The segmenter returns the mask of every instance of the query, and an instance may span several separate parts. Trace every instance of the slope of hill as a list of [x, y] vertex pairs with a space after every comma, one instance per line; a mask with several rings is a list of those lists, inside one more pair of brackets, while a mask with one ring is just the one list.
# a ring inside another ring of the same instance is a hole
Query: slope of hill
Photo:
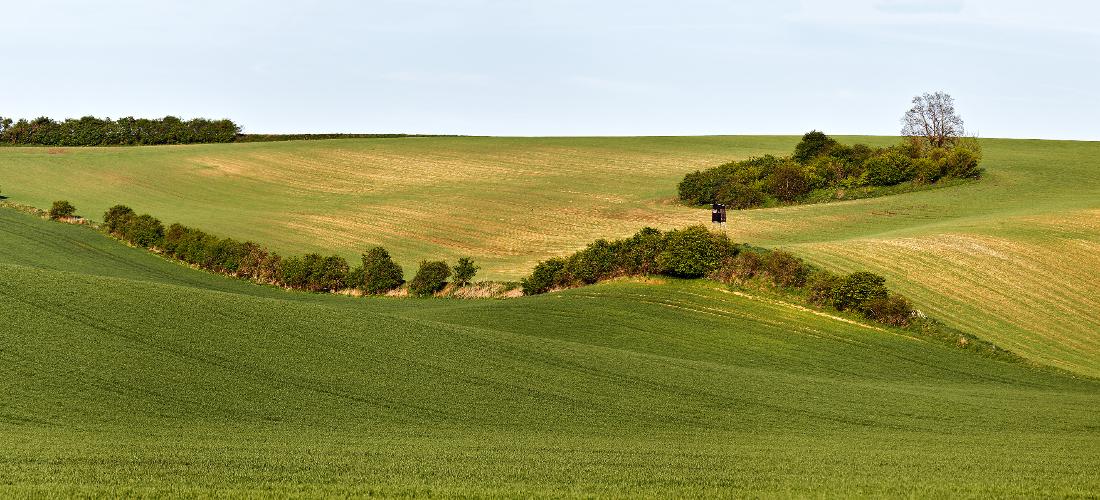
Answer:
[[[647, 224], [666, 229], [706, 220], [706, 212], [673, 204], [676, 182], [687, 171], [754, 154], [790, 152], [797, 137], [656, 137], [648, 138], [434, 138], [357, 140], [137, 148], [0, 148], [0, 188], [15, 201], [40, 206], [65, 197], [93, 218], [113, 203], [124, 202], [169, 221], [179, 221], [227, 236], [255, 239], [285, 252], [338, 250], [351, 259], [370, 244], [385, 244], [407, 268], [422, 259], [471, 255], [483, 266], [482, 277], [515, 279], [528, 272], [537, 260], [573, 251], [597, 237], [622, 237]], [[728, 229], [736, 240], [787, 248], [817, 263], [840, 269], [868, 268], [885, 275], [924, 310], [956, 326], [1040, 362], [1100, 377], [1100, 200], [1100, 143], [1060, 141], [984, 140], [987, 175], [980, 183], [868, 200], [746, 211], [733, 214]], [[895, 138], [849, 137], [842, 141], [890, 144]]]
[[1100, 490], [1095, 470], [1100, 464], [1100, 382], [982, 357], [895, 331], [845, 322], [758, 297], [726, 293], [705, 282], [611, 283], [557, 294], [504, 301], [362, 299], [288, 292], [201, 273], [122, 245], [84, 227], [51, 223], [6, 210], [0, 210], [0, 449], [0, 492], [5, 495], [320, 495], [683, 496], [687, 495], [968, 496], [1082, 495]]

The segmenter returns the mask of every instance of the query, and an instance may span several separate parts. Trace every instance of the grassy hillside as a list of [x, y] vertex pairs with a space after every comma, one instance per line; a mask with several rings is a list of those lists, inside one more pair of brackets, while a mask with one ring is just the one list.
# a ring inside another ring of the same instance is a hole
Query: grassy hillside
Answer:
[[564, 496], [802, 496], [1030, 496], [1081, 495], [1100, 490], [1095, 470], [1100, 463], [1100, 383], [974, 355], [949, 346], [807, 312], [779, 301], [725, 292], [706, 282], [614, 283], [543, 296], [503, 301], [364, 299], [286, 292], [197, 272], [114, 242], [84, 227], [51, 223], [7, 210], [0, 210], [0, 429], [0, 495], [253, 495], [322, 494]]
[[[707, 213], [674, 204], [675, 184], [685, 172], [753, 154], [790, 152], [796, 137], [685, 137], [681, 138], [415, 138], [133, 148], [0, 148], [0, 189], [14, 201], [45, 207], [56, 198], [67, 198], [92, 217], [116, 202], [228, 236], [256, 239], [281, 251], [338, 250], [351, 259], [370, 244], [385, 244], [408, 269], [421, 259], [471, 255], [483, 266], [482, 277], [514, 279], [526, 273], [537, 260], [572, 251], [597, 237], [622, 237], [645, 225], [669, 228], [707, 220]], [[984, 140], [988, 177], [979, 183], [869, 200], [747, 211], [733, 214], [728, 229], [737, 240], [787, 248], [817, 263], [840, 269], [869, 268], [885, 275], [925, 311], [1037, 361], [1100, 377], [1100, 212], [1100, 143], [1009, 140]], [[841, 140], [890, 144], [891, 138], [848, 137]]]

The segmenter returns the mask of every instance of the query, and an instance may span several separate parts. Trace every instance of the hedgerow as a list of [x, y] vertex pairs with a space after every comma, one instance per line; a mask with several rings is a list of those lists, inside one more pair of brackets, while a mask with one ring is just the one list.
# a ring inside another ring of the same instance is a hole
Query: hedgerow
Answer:
[[525, 295], [535, 295], [554, 290], [580, 286], [620, 276], [638, 276], [654, 274], [682, 278], [706, 277], [728, 284], [762, 280], [772, 285], [796, 291], [814, 305], [859, 313], [868, 319], [896, 326], [907, 326], [915, 312], [907, 299], [888, 291], [885, 278], [863, 270], [842, 276], [812, 267], [787, 251], [761, 249], [731, 242], [724, 233], [710, 232], [705, 226], [692, 226], [684, 229], [663, 232], [648, 227], [629, 238], [611, 241], [600, 240], [569, 256], [549, 259], [538, 263], [530, 275], [520, 282]]
[[46, 117], [41, 117], [31, 120], [21, 119], [17, 121], [0, 117], [0, 144], [54, 146], [156, 145], [167, 144], [217, 143], [234, 141], [241, 130], [239, 126], [230, 120], [211, 120], [200, 118], [185, 121], [172, 116], [156, 119], [145, 119], [129, 117], [115, 119], [86, 116], [81, 118], [59, 121]]
[[413, 279], [409, 284], [409, 292], [414, 295], [419, 296], [429, 296], [442, 290], [446, 285], [446, 281], [452, 274], [451, 268], [443, 261], [422, 261], [416, 274]]
[[762, 156], [724, 164], [716, 167], [687, 174], [678, 185], [679, 199], [685, 203], [695, 205], [721, 203], [736, 210], [776, 203], [791, 203], [804, 201], [816, 190], [836, 190], [893, 186], [908, 182], [919, 184], [931, 184], [943, 179], [966, 179], [979, 177], [984, 173], [980, 166], [981, 149], [975, 140], [961, 139], [952, 141], [946, 146], [935, 147], [914, 138], [892, 147], [874, 148], [859, 144], [850, 146], [844, 145], [818, 131], [812, 131], [804, 135], [791, 157]]

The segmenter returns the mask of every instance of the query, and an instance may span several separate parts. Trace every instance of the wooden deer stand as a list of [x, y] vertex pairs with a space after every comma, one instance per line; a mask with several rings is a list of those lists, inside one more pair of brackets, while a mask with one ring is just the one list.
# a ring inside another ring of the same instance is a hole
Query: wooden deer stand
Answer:
[[726, 206], [715, 202], [712, 206], [712, 223], [720, 224], [720, 227], [724, 227], [727, 219], [727, 215]]

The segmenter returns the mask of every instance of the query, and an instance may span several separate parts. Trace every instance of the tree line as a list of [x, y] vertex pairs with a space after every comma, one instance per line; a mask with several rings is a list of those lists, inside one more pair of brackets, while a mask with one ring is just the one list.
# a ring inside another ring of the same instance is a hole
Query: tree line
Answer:
[[711, 278], [727, 284], [742, 283], [754, 280], [797, 291], [813, 304], [842, 311], [855, 311], [874, 321], [895, 326], [908, 326], [916, 314], [907, 298], [887, 290], [885, 278], [869, 272], [857, 272], [845, 275], [839, 275], [813, 267], [788, 252], [762, 249], [734, 243], [723, 233], [711, 232], [701, 225], [664, 232], [651, 228], [645, 228], [629, 238], [609, 241], [600, 239], [568, 257], [552, 258], [538, 263], [530, 275], [522, 281], [524, 295], [532, 295], [589, 284], [616, 277], [658, 275], [682, 278]]
[[55, 120], [48, 117], [16, 120], [0, 116], [0, 145], [51, 146], [116, 146], [248, 142], [267, 142], [300, 140], [429, 137], [440, 137], [432, 135], [392, 133], [360, 134], [348, 133], [296, 134], [244, 134], [241, 127], [229, 119], [213, 120], [202, 118], [185, 120], [172, 116], [154, 119], [127, 117], [116, 119], [87, 116], [76, 119]]
[[241, 131], [240, 127], [229, 119], [213, 120], [199, 118], [185, 120], [172, 116], [156, 119], [126, 117], [115, 119], [86, 116], [78, 119], [55, 120], [47, 117], [41, 117], [30, 120], [22, 119], [15, 121], [10, 118], [0, 117], [0, 144], [48, 146], [92, 146], [215, 143], [233, 142]]
[[[441, 291], [450, 283], [456, 286], [469, 286], [479, 269], [470, 258], [460, 258], [453, 267], [442, 261], [422, 261], [413, 279], [406, 284], [402, 267], [393, 260], [387, 250], [379, 245], [362, 254], [360, 265], [353, 267], [340, 255], [325, 256], [315, 253], [284, 257], [254, 242], [218, 237], [196, 228], [174, 223], [166, 228], [159, 219], [147, 214], [138, 215], [129, 207], [117, 204], [106, 211], [103, 218], [103, 227], [108, 233], [136, 246], [156, 251], [183, 262], [208, 271], [290, 289], [318, 292], [332, 292], [358, 290], [365, 294], [383, 295], [407, 285], [410, 295], [429, 296]], [[68, 202], [61, 201], [54, 204], [63, 208], [67, 217], [76, 212]]]
[[803, 201], [817, 190], [839, 191], [855, 188], [895, 186], [902, 183], [931, 184], [944, 179], [981, 177], [983, 170], [979, 165], [983, 153], [977, 141], [963, 136], [962, 120], [955, 113], [952, 99], [944, 92], [914, 97], [914, 106], [905, 114], [903, 134], [907, 137], [902, 143], [889, 147], [873, 147], [862, 144], [844, 145], [820, 131], [807, 132], [789, 156], [779, 157], [768, 155], [727, 163], [716, 167], [687, 174], [677, 186], [681, 202], [695, 205], [718, 203], [737, 209]]

